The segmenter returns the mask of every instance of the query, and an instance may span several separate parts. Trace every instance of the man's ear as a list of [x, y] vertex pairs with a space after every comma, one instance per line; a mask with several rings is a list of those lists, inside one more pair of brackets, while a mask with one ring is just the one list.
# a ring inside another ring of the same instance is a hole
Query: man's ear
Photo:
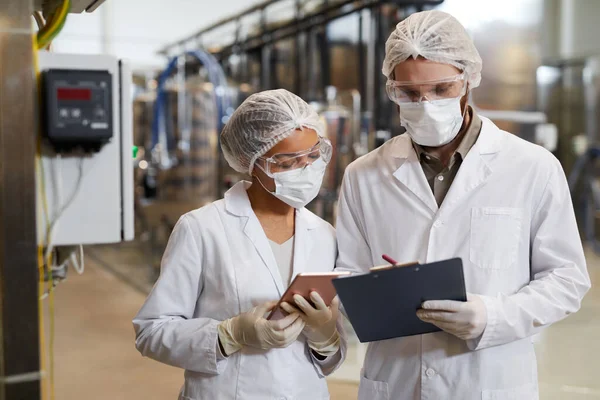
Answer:
[[466, 107], [467, 107], [470, 94], [470, 89], [468, 83], [467, 85], [467, 89], [465, 94], [461, 99], [461, 110], [463, 113], [463, 115], [466, 111]]

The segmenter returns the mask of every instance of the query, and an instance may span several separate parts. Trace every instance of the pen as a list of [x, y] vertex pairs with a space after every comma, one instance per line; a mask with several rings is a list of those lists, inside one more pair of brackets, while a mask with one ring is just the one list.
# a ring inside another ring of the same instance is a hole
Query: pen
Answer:
[[382, 257], [385, 261], [391, 263], [389, 264], [395, 265], [399, 263], [393, 259], [389, 256], [385, 254], [383, 254]]

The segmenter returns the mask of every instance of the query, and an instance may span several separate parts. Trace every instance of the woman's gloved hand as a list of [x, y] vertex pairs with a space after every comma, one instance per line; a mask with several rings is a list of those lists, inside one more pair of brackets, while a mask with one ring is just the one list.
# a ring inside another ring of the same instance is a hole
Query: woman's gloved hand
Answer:
[[218, 325], [218, 334], [220, 343], [224, 351], [226, 356], [228, 356], [238, 351], [244, 346], [248, 346], [261, 349], [282, 348], [287, 347], [295, 341], [302, 332], [305, 324], [298, 312], [291, 314], [280, 320], [272, 321], [265, 319], [265, 314], [274, 308], [277, 302], [269, 302], [256, 307], [249, 311], [224, 321]]
[[333, 355], [338, 351], [340, 339], [337, 329], [337, 323], [339, 312], [339, 298], [335, 297], [328, 308], [321, 296], [316, 292], [311, 292], [310, 297], [314, 305], [312, 305], [300, 295], [295, 295], [294, 298], [297, 308], [285, 302], [281, 304], [282, 308], [291, 315], [297, 314], [300, 310], [300, 317], [306, 324], [304, 328], [303, 333], [307, 340], [310, 348], [323, 356], [327, 357]]

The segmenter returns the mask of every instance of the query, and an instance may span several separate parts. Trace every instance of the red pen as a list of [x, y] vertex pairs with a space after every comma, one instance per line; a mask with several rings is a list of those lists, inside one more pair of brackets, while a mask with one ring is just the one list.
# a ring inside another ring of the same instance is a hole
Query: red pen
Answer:
[[383, 254], [382, 257], [386, 262], [388, 262], [393, 265], [397, 265], [399, 263], [393, 259], [389, 256], [385, 254]]

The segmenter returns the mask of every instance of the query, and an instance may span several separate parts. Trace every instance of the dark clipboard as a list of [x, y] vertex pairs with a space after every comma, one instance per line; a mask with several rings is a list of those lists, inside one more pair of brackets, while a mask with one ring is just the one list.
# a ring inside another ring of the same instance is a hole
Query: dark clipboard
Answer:
[[364, 274], [338, 278], [332, 281], [346, 313], [361, 343], [436, 332], [441, 330], [435, 326], [422, 321], [415, 315], [423, 302], [429, 300], [445, 300], [466, 301], [466, 293], [462, 260], [457, 258], [437, 262], [387, 269]]

